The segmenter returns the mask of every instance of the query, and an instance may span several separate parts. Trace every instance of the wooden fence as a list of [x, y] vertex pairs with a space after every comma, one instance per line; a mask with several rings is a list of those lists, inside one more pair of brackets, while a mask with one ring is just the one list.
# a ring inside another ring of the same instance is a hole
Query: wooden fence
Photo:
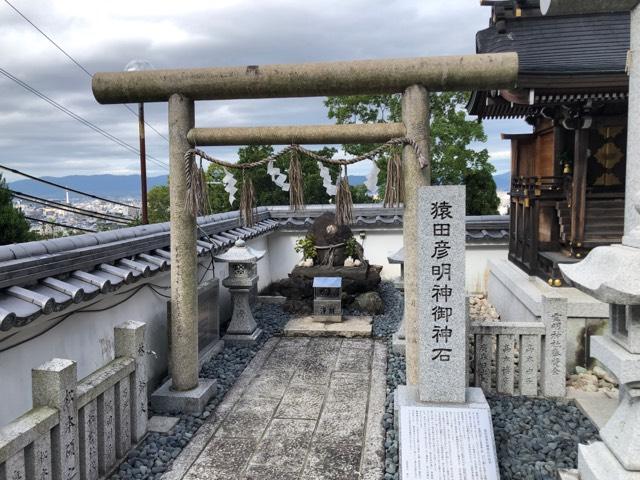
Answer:
[[144, 342], [144, 323], [128, 322], [114, 329], [115, 360], [78, 382], [76, 362], [63, 359], [53, 359], [32, 371], [33, 409], [0, 430], [0, 480], [95, 480], [108, 474], [127, 453], [129, 449], [145, 436], [147, 425], [147, 381]]

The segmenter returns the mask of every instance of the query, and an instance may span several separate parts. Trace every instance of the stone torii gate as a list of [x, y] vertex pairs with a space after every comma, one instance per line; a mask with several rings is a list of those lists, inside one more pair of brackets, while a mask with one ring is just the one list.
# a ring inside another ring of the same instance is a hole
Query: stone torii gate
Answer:
[[[400, 136], [411, 138], [429, 158], [429, 114], [428, 91], [456, 91], [485, 90], [515, 87], [518, 73], [518, 58], [515, 53], [498, 54], [276, 65], [105, 73], [95, 74], [92, 85], [95, 98], [102, 104], [168, 102], [170, 157], [171, 283], [170, 374], [172, 379], [173, 407], [192, 411], [202, 409], [208, 400], [210, 387], [198, 375], [196, 218], [185, 210], [186, 193], [185, 152], [194, 146], [265, 144], [332, 144], [384, 142]], [[294, 126], [251, 128], [194, 128], [194, 101], [402, 93], [402, 123], [389, 124]], [[430, 183], [430, 167], [421, 168], [414, 148], [405, 144], [402, 155], [405, 196], [404, 228], [405, 266], [405, 301], [407, 384], [414, 385], [418, 382], [417, 269], [417, 189]]]

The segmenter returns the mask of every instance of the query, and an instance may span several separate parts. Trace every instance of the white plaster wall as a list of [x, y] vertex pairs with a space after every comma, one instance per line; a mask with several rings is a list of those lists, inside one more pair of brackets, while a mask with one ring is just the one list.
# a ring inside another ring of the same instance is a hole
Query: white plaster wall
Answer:
[[[22, 336], [40, 335], [0, 353], [0, 379], [2, 383], [2, 393], [0, 403], [0, 428], [31, 408], [31, 370], [53, 358], [64, 358], [74, 360], [77, 364], [79, 380], [114, 359], [113, 328], [129, 319], [146, 323], [146, 350], [156, 352], [147, 356], [151, 391], [166, 374], [168, 355], [166, 305], [168, 299], [162, 295], [170, 295], [170, 275], [168, 271], [155, 275], [144, 282], [140, 281], [110, 294], [97, 297], [90, 303], [84, 303], [76, 307], [76, 312], [70, 315], [66, 311], [64, 315], [54, 314], [40, 318], [28, 326], [18, 330]], [[203, 256], [200, 260], [201, 266], [198, 279], [203, 278], [203, 283], [211, 279], [211, 270], [207, 271], [208, 258]], [[221, 275], [225, 269], [217, 265], [216, 276]], [[139, 288], [146, 284], [152, 285], [161, 295], [146, 287]], [[228, 311], [228, 299], [223, 298], [221, 303]]]
[[508, 256], [508, 249], [507, 245], [498, 246], [494, 245], [468, 244], [466, 248], [466, 260], [465, 264], [466, 270], [466, 289], [468, 293], [479, 293], [486, 294], [488, 289], [488, 283], [490, 275], [490, 270], [489, 261], [506, 260]]
[[[97, 297], [92, 304], [83, 304], [76, 309], [101, 311], [77, 311], [46, 332], [46, 330], [64, 318], [57, 314], [41, 317], [18, 333], [26, 338], [45, 331], [39, 336], [0, 353], [0, 380], [3, 386], [0, 401], [0, 426], [5, 425], [31, 408], [31, 370], [53, 358], [66, 358], [77, 362], [79, 379], [102, 367], [114, 358], [113, 328], [124, 321], [134, 320], [146, 323], [146, 349], [156, 353], [147, 357], [148, 362], [151, 392], [166, 374], [168, 353], [166, 306], [170, 292], [170, 273], [166, 271], [151, 277], [146, 283], [153, 285], [160, 295], [145, 287], [129, 298], [132, 293], [144, 283], [139, 282], [110, 294]], [[230, 318], [231, 312], [230, 296], [228, 290], [220, 284], [219, 295], [220, 321], [224, 322]], [[268, 253], [258, 264], [259, 288], [263, 288], [271, 282], [270, 262]], [[210, 263], [210, 256], [201, 256], [199, 278], [204, 283], [212, 278], [211, 271], [206, 269]], [[248, 245], [257, 250], [268, 250], [268, 235], [249, 240]], [[228, 267], [226, 263], [215, 262], [215, 275], [220, 281], [228, 276]]]

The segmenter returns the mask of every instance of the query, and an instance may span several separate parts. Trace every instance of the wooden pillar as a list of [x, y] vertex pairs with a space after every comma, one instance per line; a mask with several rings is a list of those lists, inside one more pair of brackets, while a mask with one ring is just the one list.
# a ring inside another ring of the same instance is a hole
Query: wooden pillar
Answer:
[[574, 165], [573, 169], [571, 219], [571, 236], [572, 246], [580, 248], [584, 240], [584, 233], [586, 210], [586, 195], [587, 173], [589, 129], [580, 129], [575, 131]]
[[[406, 379], [407, 385], [417, 385], [419, 380], [418, 363], [418, 320], [417, 301], [418, 263], [417, 218], [420, 213], [417, 209], [419, 187], [430, 185], [430, 166], [421, 169], [415, 150], [410, 145], [404, 145], [402, 153], [404, 192], [403, 238], [404, 242], [404, 286], [405, 298], [404, 317], [406, 333]], [[405, 125], [408, 137], [413, 139], [420, 147], [429, 161], [429, 103], [427, 90], [422, 85], [412, 85], [405, 90], [402, 99], [402, 120]]]

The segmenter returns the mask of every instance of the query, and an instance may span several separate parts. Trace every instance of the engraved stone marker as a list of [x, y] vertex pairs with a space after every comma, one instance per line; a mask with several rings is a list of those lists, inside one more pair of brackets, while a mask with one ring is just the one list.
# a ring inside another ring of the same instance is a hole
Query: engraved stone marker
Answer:
[[543, 392], [545, 396], [558, 397], [564, 397], [566, 393], [566, 347], [567, 301], [566, 297], [558, 296], [544, 295], [542, 298], [542, 320], [547, 328], [547, 332], [544, 343], [543, 368]]
[[466, 320], [465, 285], [465, 186], [437, 186], [420, 188], [418, 198], [418, 243], [417, 247], [419, 259], [418, 272], [418, 287], [419, 381], [419, 398], [425, 402], [441, 402], [464, 403], [466, 383]]
[[401, 476], [403, 480], [499, 480], [490, 412], [488, 408], [403, 407], [400, 411], [400, 431], [401, 439], [400, 460]]

